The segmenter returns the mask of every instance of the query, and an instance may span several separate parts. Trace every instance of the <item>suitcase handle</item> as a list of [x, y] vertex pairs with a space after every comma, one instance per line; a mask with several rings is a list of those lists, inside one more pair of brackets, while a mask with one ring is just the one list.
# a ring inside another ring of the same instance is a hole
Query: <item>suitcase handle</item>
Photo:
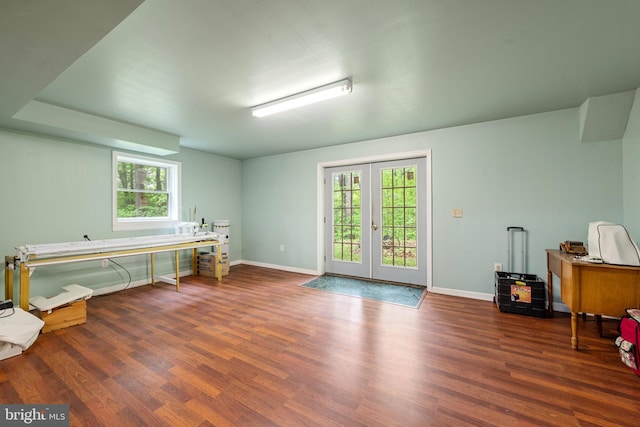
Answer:
[[511, 227], [507, 227], [507, 231], [513, 231], [511, 230], [520, 231], [524, 232], [524, 227], [514, 226], [509, 226]]

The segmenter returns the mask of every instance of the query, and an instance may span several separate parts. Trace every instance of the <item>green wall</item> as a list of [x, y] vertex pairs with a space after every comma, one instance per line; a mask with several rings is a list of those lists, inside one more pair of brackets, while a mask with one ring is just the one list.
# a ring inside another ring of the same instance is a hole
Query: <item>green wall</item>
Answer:
[[[623, 212], [622, 185], [622, 142], [579, 143], [578, 108], [464, 126], [244, 161], [242, 194], [243, 214], [243, 258], [251, 262], [317, 272], [317, 163], [430, 149], [432, 157], [433, 247], [433, 288], [440, 292], [490, 299], [493, 292], [493, 263], [507, 264], [507, 246], [506, 227], [514, 225], [528, 229], [529, 272], [546, 279], [545, 248], [557, 248], [560, 241], [570, 239], [587, 241], [587, 223], [594, 220], [621, 221]], [[463, 208], [464, 216], [459, 219], [452, 218], [452, 208]], [[281, 244], [285, 246], [285, 251], [278, 250]]]
[[624, 193], [624, 223], [632, 237], [637, 241], [640, 237], [640, 167], [638, 166], [640, 163], [640, 88], [636, 93], [623, 141], [623, 165], [624, 179], [623, 183]]
[[[182, 162], [183, 207], [197, 205], [198, 218], [231, 220], [231, 260], [311, 273], [319, 271], [318, 258], [318, 164], [425, 150], [431, 150], [433, 223], [433, 289], [438, 292], [489, 299], [493, 292], [493, 263], [506, 263], [506, 226], [519, 225], [528, 229], [529, 272], [546, 279], [545, 248], [555, 248], [565, 239], [587, 240], [587, 224], [594, 220], [623, 221], [634, 235], [640, 235], [640, 224], [630, 220], [640, 216], [636, 160], [640, 160], [640, 108], [634, 108], [624, 140], [595, 143], [579, 143], [578, 108], [305, 151], [240, 161], [184, 148], [176, 155], [166, 157]], [[0, 170], [5, 202], [0, 210], [0, 247], [3, 255], [12, 255], [16, 245], [81, 240], [84, 233], [97, 240], [137, 235], [111, 231], [111, 149], [107, 147], [9, 132], [0, 130]], [[123, 282], [123, 273], [101, 268], [99, 261], [37, 269], [32, 278], [32, 295], [50, 296], [59, 292], [60, 286], [75, 283], [97, 289], [110, 288]], [[140, 283], [149, 280], [148, 257], [132, 257], [120, 260], [132, 273], [134, 282]], [[165, 275], [173, 271], [172, 256], [160, 257], [158, 271]], [[464, 218], [452, 219], [452, 208], [463, 208]]]
[[[95, 240], [174, 232], [172, 230], [155, 230], [144, 232], [112, 232], [111, 227], [111, 148], [99, 145], [87, 144], [31, 135], [0, 131], [0, 181], [3, 185], [4, 201], [0, 210], [0, 255], [15, 255], [15, 247], [22, 245], [83, 240], [85, 233]], [[210, 223], [215, 219], [231, 220], [230, 260], [239, 260], [241, 252], [241, 162], [203, 152], [182, 148], [180, 153], [166, 158], [182, 162], [182, 203], [188, 216], [188, 207], [196, 205], [198, 219], [203, 217]], [[31, 278], [31, 295], [51, 296], [60, 292], [60, 287], [72, 283], [96, 289], [117, 286], [129, 278], [125, 272], [108, 268], [102, 269], [100, 262], [82, 262], [68, 265], [37, 268]], [[148, 256], [122, 258], [116, 260], [130, 271], [133, 282], [149, 282]], [[157, 254], [158, 274], [169, 274], [175, 271], [172, 254]], [[190, 257], [187, 250], [182, 252], [181, 270], [188, 270]]]

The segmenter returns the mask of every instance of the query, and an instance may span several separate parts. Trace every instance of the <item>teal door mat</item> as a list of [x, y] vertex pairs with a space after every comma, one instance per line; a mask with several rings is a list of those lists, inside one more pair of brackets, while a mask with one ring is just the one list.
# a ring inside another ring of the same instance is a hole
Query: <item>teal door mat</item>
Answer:
[[315, 289], [323, 290], [335, 293], [401, 305], [414, 308], [418, 308], [426, 292], [426, 288], [383, 283], [346, 277], [332, 276], [324, 275], [305, 283], [302, 286]]

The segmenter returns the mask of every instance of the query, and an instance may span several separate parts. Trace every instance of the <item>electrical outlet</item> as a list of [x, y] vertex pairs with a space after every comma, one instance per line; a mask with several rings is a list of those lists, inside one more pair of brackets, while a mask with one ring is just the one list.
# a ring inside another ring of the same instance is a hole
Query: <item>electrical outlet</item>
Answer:
[[107, 268], [109, 265], [109, 259], [103, 259], [101, 260], [102, 266], [102, 268]]
[[284, 244], [280, 244], [280, 248], [279, 246], [280, 251], [282, 251], [282, 253], [285, 249]]
[[453, 208], [452, 214], [454, 218], [462, 218], [463, 214], [462, 208]]
[[501, 272], [502, 270], [502, 263], [494, 263], [494, 271], [496, 271]]

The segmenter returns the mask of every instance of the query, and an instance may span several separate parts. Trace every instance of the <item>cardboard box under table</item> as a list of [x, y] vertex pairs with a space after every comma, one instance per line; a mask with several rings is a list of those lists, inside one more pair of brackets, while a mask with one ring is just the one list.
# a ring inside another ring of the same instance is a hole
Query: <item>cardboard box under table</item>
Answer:
[[38, 315], [44, 322], [43, 333], [85, 323], [87, 319], [86, 312], [86, 300], [92, 296], [92, 290], [78, 285], [70, 285], [62, 287], [65, 292], [50, 298], [45, 298], [41, 296], [37, 296], [30, 298], [29, 303], [38, 310]]
[[496, 272], [495, 277], [495, 301], [500, 311], [504, 312], [521, 314], [539, 317], [546, 317], [546, 298], [545, 283], [537, 275], [502, 272]]
[[[216, 268], [216, 253], [200, 253], [198, 256], [198, 274], [201, 275], [211, 277], [217, 277]], [[229, 274], [229, 262], [228, 253], [222, 252], [221, 255], [221, 268], [223, 276]]]

